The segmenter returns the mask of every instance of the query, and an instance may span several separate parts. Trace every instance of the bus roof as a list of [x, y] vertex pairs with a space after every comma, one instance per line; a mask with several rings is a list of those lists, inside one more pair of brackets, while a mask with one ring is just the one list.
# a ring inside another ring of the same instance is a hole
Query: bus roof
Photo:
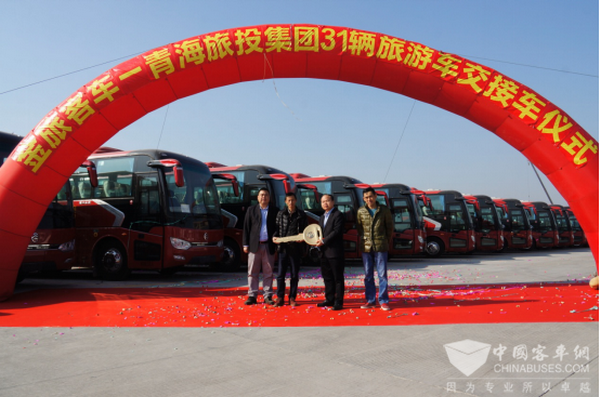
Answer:
[[[318, 176], [316, 177], [304, 176], [302, 177], [293, 177], [297, 182], [320, 181], [340, 181], [356, 185], [357, 184], [362, 184], [362, 182], [354, 178], [346, 176]], [[295, 174], [291, 174], [292, 176], [297, 175], [305, 175], [296, 173]]]
[[106, 158], [128, 156], [145, 155], [155, 160], [166, 159], [170, 158], [189, 163], [200, 163], [206, 165], [202, 161], [179, 153], [157, 149], [143, 149], [126, 151], [118, 150], [118, 149], [114, 151], [96, 152], [89, 156], [90, 159]]
[[7, 144], [12, 145], [13, 149], [24, 137], [16, 135], [16, 134], [5, 132], [0, 131], [0, 141]]
[[452, 190], [428, 190], [423, 192], [424, 194], [429, 195], [448, 194], [454, 195], [455, 197], [460, 198], [464, 197], [462, 193], [458, 191]]
[[265, 165], [259, 165], [261, 164], [253, 165], [247, 165], [225, 166], [217, 166], [218, 163], [211, 162], [206, 165], [211, 164], [210, 168], [211, 172], [216, 172], [239, 171], [254, 170], [259, 172], [261, 174], [282, 174], [291, 177], [288, 173], [272, 167]]

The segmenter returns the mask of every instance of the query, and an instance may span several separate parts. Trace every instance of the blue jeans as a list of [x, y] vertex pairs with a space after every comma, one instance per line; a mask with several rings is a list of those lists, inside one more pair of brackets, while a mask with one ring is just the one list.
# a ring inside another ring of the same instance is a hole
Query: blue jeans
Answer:
[[379, 297], [378, 295], [379, 304], [389, 303], [387, 268], [387, 264], [388, 252], [370, 252], [368, 253], [362, 253], [362, 257], [365, 270], [365, 276], [364, 280], [365, 288], [365, 296], [368, 303], [375, 303], [376, 295], [376, 289], [374, 279], [374, 269], [376, 265], [379, 282]]

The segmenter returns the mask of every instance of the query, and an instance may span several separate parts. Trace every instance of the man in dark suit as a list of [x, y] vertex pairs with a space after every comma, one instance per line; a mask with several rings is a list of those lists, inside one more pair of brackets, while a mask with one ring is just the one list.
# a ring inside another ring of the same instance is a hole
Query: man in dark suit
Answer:
[[261, 270], [263, 274], [263, 285], [264, 303], [273, 304], [272, 295], [274, 257], [276, 250], [276, 244], [271, 240], [276, 230], [276, 219], [278, 211], [273, 205], [270, 205], [270, 192], [265, 188], [261, 188], [257, 195], [258, 204], [248, 208], [244, 221], [242, 242], [244, 252], [248, 254], [248, 283], [249, 287], [248, 298], [245, 304], [248, 305], [256, 304], [259, 286], [259, 278]]
[[333, 196], [329, 194], [324, 194], [321, 199], [321, 206], [325, 212], [320, 218], [319, 224], [323, 231], [323, 237], [316, 245], [321, 250], [321, 271], [325, 286], [325, 301], [317, 304], [318, 307], [333, 307], [333, 310], [343, 310], [344, 286], [344, 245], [343, 241], [344, 227], [344, 215], [334, 207], [334, 200]]

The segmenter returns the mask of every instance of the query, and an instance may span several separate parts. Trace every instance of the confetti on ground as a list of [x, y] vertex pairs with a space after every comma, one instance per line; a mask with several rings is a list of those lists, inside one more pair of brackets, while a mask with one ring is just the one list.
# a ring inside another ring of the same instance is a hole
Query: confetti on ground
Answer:
[[390, 305], [393, 311], [384, 311], [378, 308], [365, 310], [359, 308], [364, 302], [364, 288], [357, 283], [347, 283], [344, 310], [336, 311], [315, 306], [324, 299], [322, 286], [300, 287], [297, 301], [300, 305], [293, 309], [288, 305], [278, 307], [262, 304], [244, 306], [247, 290], [243, 288], [229, 288], [217, 285], [190, 287], [67, 289], [38, 290], [16, 294], [8, 301], [0, 303], [0, 327], [59, 327], [76, 326], [99, 327], [281, 327], [308, 326], [360, 326], [485, 323], [572, 322], [598, 322], [598, 292], [589, 288], [586, 283], [507, 284], [390, 286]]

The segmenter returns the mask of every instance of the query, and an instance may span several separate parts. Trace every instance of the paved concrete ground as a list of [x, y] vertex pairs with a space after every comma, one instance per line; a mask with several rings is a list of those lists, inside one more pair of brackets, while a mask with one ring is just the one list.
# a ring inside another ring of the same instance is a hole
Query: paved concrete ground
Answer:
[[[590, 323], [486, 324], [388, 327], [248, 328], [0, 328], [0, 396], [264, 396], [279, 395], [304, 396], [598, 396], [598, 322]], [[595, 263], [588, 249], [508, 252], [498, 255], [448, 256], [434, 260], [409, 258], [395, 259], [390, 265], [390, 282], [399, 285], [534, 282], [585, 279], [596, 273]], [[74, 271], [59, 279], [28, 279], [16, 288], [15, 293], [38, 288], [141, 286], [147, 287], [209, 285], [243, 286], [247, 283], [243, 272], [232, 274], [188, 271], [166, 280], [150, 273], [139, 274], [127, 282], [111, 283], [92, 279], [89, 272]], [[360, 283], [361, 270], [358, 261], [347, 269], [348, 283]], [[319, 285], [317, 269], [305, 269], [302, 285]]]

